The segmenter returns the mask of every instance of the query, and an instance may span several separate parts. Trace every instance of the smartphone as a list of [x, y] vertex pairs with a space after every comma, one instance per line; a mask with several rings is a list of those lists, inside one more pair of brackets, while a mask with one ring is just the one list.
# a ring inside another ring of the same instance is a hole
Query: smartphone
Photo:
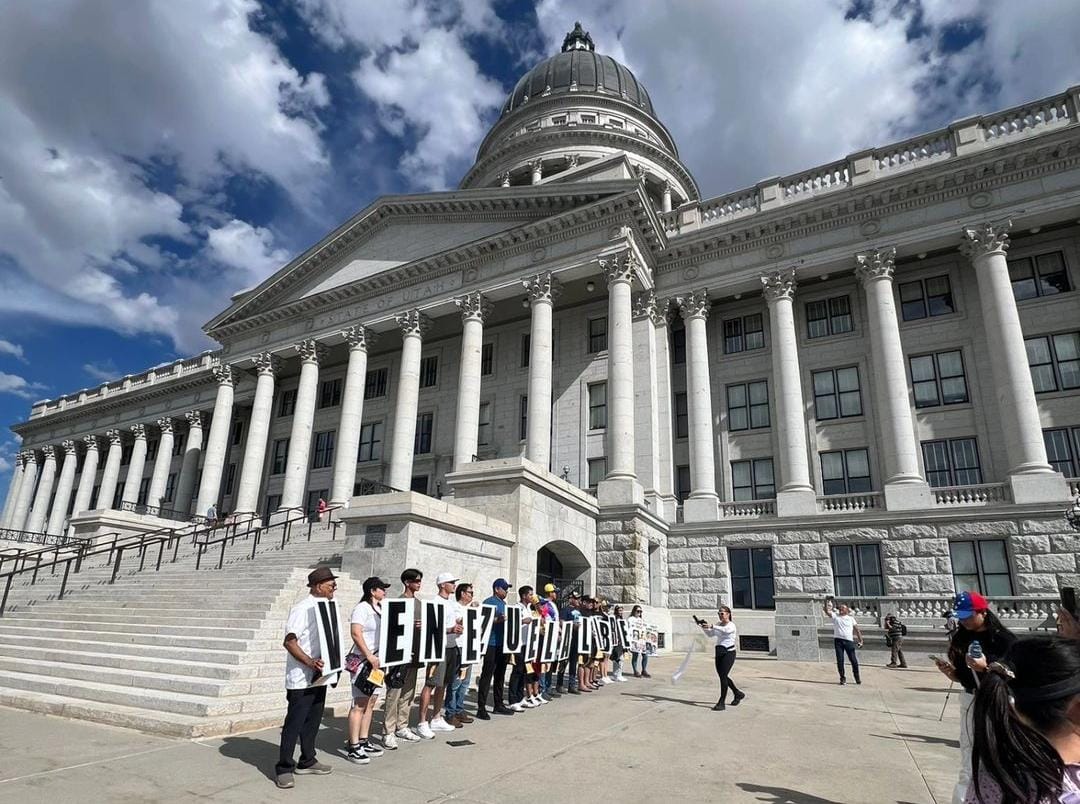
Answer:
[[930, 660], [936, 664], [941, 664], [946, 663], [941, 658], [931, 653], [928, 657]]
[[1075, 617], [1080, 618], [1080, 611], [1077, 607], [1076, 590], [1074, 587], [1062, 587], [1060, 591], [1060, 603], [1061, 607]]

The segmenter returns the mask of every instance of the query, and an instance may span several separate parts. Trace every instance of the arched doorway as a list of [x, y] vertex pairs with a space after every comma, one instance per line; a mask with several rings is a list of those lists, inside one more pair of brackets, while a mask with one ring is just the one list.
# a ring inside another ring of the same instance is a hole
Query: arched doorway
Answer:
[[585, 555], [571, 543], [564, 541], [553, 541], [545, 544], [536, 553], [536, 588], [539, 593], [548, 582], [553, 584], [559, 589], [559, 599], [563, 600], [568, 596], [570, 591], [577, 591], [580, 595], [591, 591], [591, 567]]

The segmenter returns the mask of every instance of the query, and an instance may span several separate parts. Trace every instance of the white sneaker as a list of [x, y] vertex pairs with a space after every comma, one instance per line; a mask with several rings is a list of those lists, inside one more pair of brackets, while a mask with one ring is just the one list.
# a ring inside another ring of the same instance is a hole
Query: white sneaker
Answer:
[[534, 696], [532, 699], [534, 706], [540, 706], [545, 704], [549, 702], [548, 700], [540, 696]]
[[523, 712], [526, 708], [522, 702], [518, 702], [509, 705], [509, 708], [516, 712]]
[[627, 679], [621, 674], [623, 673], [619, 673], [618, 675], [614, 677], [614, 681], [621, 683], [623, 683], [627, 681]]
[[447, 722], [444, 717], [441, 716], [433, 719], [429, 724], [432, 731], [443, 732], [453, 732], [457, 729]]
[[427, 740], [434, 739], [435, 735], [430, 725], [426, 722], [422, 722], [416, 727], [415, 732], [418, 736], [420, 738]]
[[410, 728], [403, 728], [396, 731], [396, 737], [404, 740], [408, 742], [418, 742], [420, 739]]
[[385, 735], [382, 741], [384, 749], [389, 750], [396, 750], [398, 747], [397, 738], [393, 735]]
[[525, 709], [529, 709], [536, 708], [537, 704], [536, 704], [529, 698], [525, 698], [518, 704]]

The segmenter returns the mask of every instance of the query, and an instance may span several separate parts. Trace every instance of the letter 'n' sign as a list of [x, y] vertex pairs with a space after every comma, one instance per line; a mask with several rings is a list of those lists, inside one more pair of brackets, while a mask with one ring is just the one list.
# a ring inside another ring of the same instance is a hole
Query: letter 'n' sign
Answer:
[[420, 601], [421, 609], [421, 640], [418, 661], [423, 662], [442, 662], [445, 658], [446, 630], [446, 607], [440, 602], [427, 600]]

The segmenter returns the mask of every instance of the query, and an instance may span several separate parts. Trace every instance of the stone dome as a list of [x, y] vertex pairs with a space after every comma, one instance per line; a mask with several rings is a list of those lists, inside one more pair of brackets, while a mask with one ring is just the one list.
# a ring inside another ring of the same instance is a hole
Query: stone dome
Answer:
[[611, 95], [637, 105], [651, 116], [655, 116], [653, 107], [649, 94], [629, 69], [610, 57], [596, 53], [591, 37], [578, 22], [564, 41], [561, 52], [537, 64], [518, 81], [503, 107], [502, 116], [507, 115], [524, 105], [531, 99], [578, 91]]

